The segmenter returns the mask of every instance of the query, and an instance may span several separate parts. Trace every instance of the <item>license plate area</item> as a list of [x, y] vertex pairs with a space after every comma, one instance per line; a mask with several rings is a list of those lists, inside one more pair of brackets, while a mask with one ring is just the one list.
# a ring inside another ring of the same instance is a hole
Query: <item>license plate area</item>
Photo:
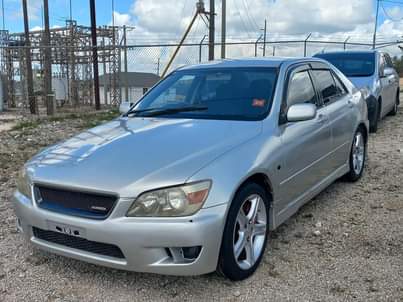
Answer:
[[75, 237], [86, 238], [86, 232], [84, 228], [74, 226], [60, 223], [51, 221], [47, 221], [47, 224], [48, 230]]

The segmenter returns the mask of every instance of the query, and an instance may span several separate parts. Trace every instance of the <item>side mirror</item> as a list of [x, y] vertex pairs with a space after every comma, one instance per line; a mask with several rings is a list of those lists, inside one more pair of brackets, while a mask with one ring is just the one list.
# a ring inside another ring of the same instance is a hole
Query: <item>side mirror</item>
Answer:
[[126, 114], [124, 113], [128, 112], [131, 107], [131, 103], [130, 102], [122, 101], [119, 107], [119, 112], [122, 114]]
[[384, 77], [388, 77], [394, 74], [394, 72], [393, 68], [387, 67], [383, 70], [383, 75]]
[[316, 116], [317, 110], [315, 105], [313, 104], [304, 103], [300, 104], [291, 105], [287, 112], [287, 121], [290, 122], [294, 122], [311, 120], [315, 118]]

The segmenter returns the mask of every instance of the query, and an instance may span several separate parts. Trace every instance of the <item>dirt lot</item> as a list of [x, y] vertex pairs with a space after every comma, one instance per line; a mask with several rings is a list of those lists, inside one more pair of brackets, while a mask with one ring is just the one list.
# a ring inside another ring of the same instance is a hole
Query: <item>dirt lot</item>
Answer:
[[369, 143], [369, 159], [365, 175], [361, 181], [355, 184], [337, 182], [304, 207], [285, 224], [273, 233], [261, 266], [253, 277], [243, 282], [232, 283], [214, 274], [198, 277], [174, 277], [135, 273], [109, 269], [37, 251], [23, 241], [21, 235], [16, 232], [14, 216], [10, 197], [14, 189], [18, 168], [31, 156], [43, 147], [70, 136], [110, 116], [106, 114], [83, 118], [75, 116], [50, 120], [40, 123], [29, 121], [19, 125], [16, 130], [0, 131], [0, 301], [140, 301], [144, 300], [207, 301], [219, 300], [228, 301], [246, 300], [297, 301], [403, 301], [403, 110], [395, 117], [389, 117], [381, 123], [379, 133], [371, 135]]

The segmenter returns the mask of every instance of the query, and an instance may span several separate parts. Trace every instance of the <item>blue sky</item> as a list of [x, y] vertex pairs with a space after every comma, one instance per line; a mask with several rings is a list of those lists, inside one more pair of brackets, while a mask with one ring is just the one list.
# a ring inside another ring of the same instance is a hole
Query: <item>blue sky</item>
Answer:
[[[4, 0], [5, 10], [5, 18], [6, 28], [12, 32], [23, 31], [23, 25], [21, 0]], [[70, 12], [69, 7], [69, 0], [49, 0], [49, 10], [51, 26], [62, 26], [65, 24], [64, 20], [69, 17]], [[89, 13], [89, 0], [72, 0], [73, 19], [78, 20], [78, 24], [89, 25], [90, 20]], [[112, 10], [111, 0], [96, 0], [97, 16], [97, 23], [100, 25], [108, 24], [111, 20]], [[30, 22], [30, 28], [32, 28], [43, 25], [42, 24], [40, 8], [43, 1], [39, 0], [27, 0], [30, 5], [29, 10], [29, 14], [31, 18]], [[133, 1], [134, 0], [115, 0], [115, 11], [122, 12], [128, 12]]]

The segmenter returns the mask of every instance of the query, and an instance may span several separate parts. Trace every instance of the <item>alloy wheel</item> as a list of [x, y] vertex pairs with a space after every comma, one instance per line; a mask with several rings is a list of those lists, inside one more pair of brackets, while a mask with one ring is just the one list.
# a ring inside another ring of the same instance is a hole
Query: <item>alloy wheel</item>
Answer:
[[250, 269], [256, 262], [259, 258], [264, 248], [264, 245], [267, 234], [267, 217], [266, 208], [263, 199], [258, 194], [254, 194], [246, 198], [239, 210], [234, 228], [233, 250], [236, 261], [239, 267], [244, 270]]
[[356, 174], [360, 174], [362, 170], [364, 165], [365, 151], [364, 138], [361, 132], [357, 132], [354, 139], [353, 146], [353, 165], [354, 171]]

